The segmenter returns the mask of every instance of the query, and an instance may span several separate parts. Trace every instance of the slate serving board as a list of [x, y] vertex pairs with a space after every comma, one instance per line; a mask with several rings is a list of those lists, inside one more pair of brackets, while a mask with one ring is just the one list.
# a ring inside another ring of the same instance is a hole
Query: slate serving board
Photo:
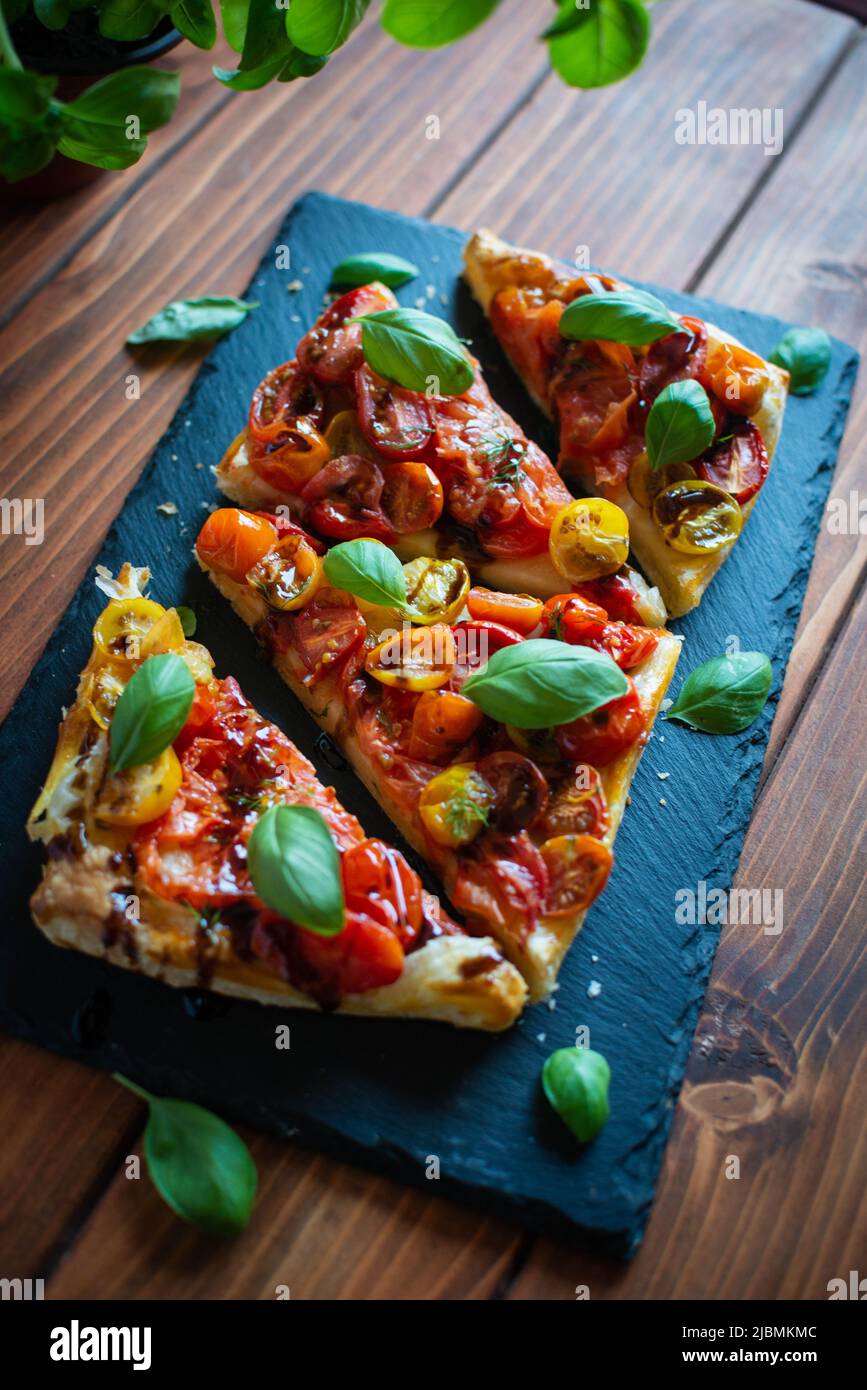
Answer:
[[[773, 713], [773, 698], [759, 721], [742, 736], [707, 738], [663, 721], [645, 753], [618, 841], [616, 869], [561, 972], [555, 1008], [536, 1006], [506, 1035], [488, 1036], [425, 1023], [358, 1020], [273, 1010], [188, 990], [183, 993], [48, 943], [31, 923], [26, 902], [39, 877], [40, 850], [28, 844], [22, 827], [51, 760], [59, 710], [70, 702], [102, 599], [89, 578], [72, 602], [0, 734], [0, 759], [6, 787], [0, 812], [0, 878], [6, 899], [0, 945], [0, 1027], [56, 1051], [130, 1076], [152, 1090], [195, 1099], [223, 1114], [421, 1185], [431, 1156], [441, 1164], [436, 1188], [558, 1236], [582, 1232], [622, 1256], [634, 1253], [643, 1231], [718, 934], [717, 926], [676, 924], [674, 892], [701, 881], [728, 888], [737, 864]], [[312, 192], [293, 206], [249, 288], [260, 307], [211, 353], [106, 540], [99, 560], [115, 572], [125, 559], [152, 567], [154, 598], [192, 605], [221, 674], [234, 674], [263, 714], [280, 722], [372, 834], [394, 835], [379, 809], [270, 669], [257, 658], [252, 639], [191, 562], [190, 547], [215, 493], [210, 470], [243, 423], [252, 390], [268, 368], [290, 357], [300, 334], [318, 313], [333, 264], [359, 250], [390, 250], [415, 262], [423, 272], [397, 298], [444, 315], [473, 343], [495, 395], [545, 447], [551, 435], [514, 378], [459, 277], [463, 233]], [[674, 690], [688, 670], [721, 651], [730, 636], [770, 654], [779, 693], [856, 372], [857, 354], [835, 341], [831, 371], [816, 396], [790, 400], [783, 436], [768, 483], [740, 543], [697, 611], [674, 625], [687, 638]], [[593, 1144], [580, 1150], [542, 1099], [538, 1072], [550, 1051], [573, 1042], [581, 1024], [612, 1065], [611, 1119]], [[711, 319], [767, 355], [788, 324], [664, 290], [672, 307]], [[275, 1026], [291, 1025], [291, 1049], [275, 1049]], [[156, 510], [165, 500], [177, 503], [176, 517]]]

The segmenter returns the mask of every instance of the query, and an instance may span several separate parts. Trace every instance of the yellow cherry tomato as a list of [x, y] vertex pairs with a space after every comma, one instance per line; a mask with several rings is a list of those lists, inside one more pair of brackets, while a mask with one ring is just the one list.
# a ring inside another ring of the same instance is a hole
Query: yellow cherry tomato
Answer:
[[141, 657], [141, 643], [156, 621], [167, 612], [160, 604], [145, 598], [112, 600], [103, 611], [93, 628], [93, 638], [97, 649], [109, 660], [123, 665], [139, 661]]
[[281, 611], [292, 611], [304, 607], [313, 597], [320, 585], [323, 573], [322, 561], [308, 541], [296, 534], [288, 534], [247, 573], [246, 582], [260, 592], [270, 606]]
[[722, 401], [730, 404], [737, 413], [753, 415], [761, 404], [768, 382], [768, 375], [763, 359], [742, 346], [718, 340], [709, 333], [707, 349], [706, 372], [715, 395]]
[[449, 680], [457, 660], [457, 647], [451, 628], [441, 624], [433, 624], [427, 627], [413, 628], [407, 625], [382, 641], [369, 652], [365, 661], [365, 670], [383, 684], [413, 691], [424, 691], [438, 688]]
[[199, 684], [210, 684], [213, 674], [214, 660], [207, 648], [201, 644], [187, 639], [178, 651], [178, 655], [183, 659], [195, 681]]
[[169, 747], [152, 762], [107, 775], [103, 784], [95, 809], [96, 820], [109, 825], [134, 826], [155, 820], [167, 811], [181, 784], [182, 770], [180, 762], [172, 747]]
[[633, 462], [628, 475], [627, 483], [630, 494], [639, 505], [650, 510], [656, 495], [666, 487], [673, 483], [698, 477], [695, 470], [688, 462], [668, 464], [657, 470], [652, 469], [647, 453], [643, 450]]
[[142, 660], [152, 655], [178, 651], [184, 646], [185, 638], [180, 620], [175, 609], [170, 607], [152, 625], [140, 642], [140, 655]]
[[103, 730], [108, 730], [114, 709], [125, 687], [128, 672], [120, 670], [120, 665], [113, 663], [98, 666], [88, 677], [83, 696], [87, 708], [94, 722]]
[[628, 518], [619, 506], [604, 499], [586, 498], [573, 501], [560, 510], [554, 518], [549, 537], [549, 553], [555, 569], [572, 583], [580, 583], [615, 572], [626, 560], [629, 548]]
[[412, 621], [419, 624], [452, 623], [464, 607], [470, 587], [470, 576], [466, 565], [459, 559], [442, 560], [419, 557], [403, 566], [407, 591], [407, 600]]
[[470, 763], [453, 765], [432, 779], [422, 792], [419, 804], [419, 813], [426, 830], [437, 844], [449, 848], [455, 848], [470, 843], [487, 824], [490, 809], [495, 799], [495, 793]]
[[672, 484], [657, 495], [653, 503], [653, 516], [668, 545], [681, 553], [700, 556], [715, 552], [733, 542], [740, 533], [743, 525], [743, 513], [735, 499], [718, 487], [699, 480], [687, 480]]

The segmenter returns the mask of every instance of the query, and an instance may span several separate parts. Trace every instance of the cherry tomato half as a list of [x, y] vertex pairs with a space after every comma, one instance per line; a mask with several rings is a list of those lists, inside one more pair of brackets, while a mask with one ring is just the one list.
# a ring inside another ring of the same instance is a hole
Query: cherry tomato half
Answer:
[[741, 507], [760, 490], [768, 474], [769, 459], [762, 435], [757, 427], [750, 421], [741, 421], [736, 424], [730, 436], [719, 441], [696, 463], [698, 477], [730, 494]]
[[548, 873], [548, 889], [545, 905], [546, 916], [564, 916], [586, 910], [599, 895], [605, 886], [613, 864], [613, 855], [608, 847], [593, 836], [566, 834], [547, 840], [540, 848]]
[[491, 809], [489, 823], [497, 829], [510, 834], [533, 825], [543, 813], [548, 801], [548, 784], [540, 769], [531, 760], [517, 752], [500, 751], [482, 758], [477, 765], [477, 771], [494, 793], [494, 803]]
[[633, 681], [628, 676], [629, 688], [625, 695], [570, 723], [558, 726], [555, 731], [556, 740], [564, 756], [574, 763], [587, 763], [597, 768], [607, 766], [631, 747], [645, 730], [645, 720], [639, 696]]
[[303, 487], [323, 466], [330, 459], [330, 448], [324, 437], [308, 417], [298, 417], [290, 428], [283, 429], [279, 436], [266, 443], [251, 439], [248, 455], [251, 466], [256, 474], [278, 491], [298, 494]]
[[342, 540], [370, 537], [388, 542], [394, 542], [395, 533], [384, 513], [381, 503], [384, 486], [383, 473], [375, 462], [358, 455], [348, 455], [333, 459], [322, 468], [302, 490], [301, 496], [306, 508], [305, 519], [312, 528], [327, 536]]
[[260, 515], [234, 508], [220, 508], [209, 515], [200, 532], [196, 544], [197, 555], [205, 567], [224, 575], [242, 584], [247, 574], [277, 543], [278, 533], [273, 523]]
[[698, 556], [713, 553], [734, 541], [740, 533], [743, 523], [743, 515], [737, 501], [725, 491], [711, 484], [697, 479], [675, 483], [661, 491], [654, 500], [652, 514], [668, 545], [679, 552]]
[[382, 496], [383, 511], [396, 534], [401, 535], [412, 534], [432, 527], [442, 514], [444, 502], [442, 485], [433, 470], [424, 463], [398, 462], [384, 468], [384, 486]]
[[422, 924], [422, 886], [420, 880], [400, 852], [377, 839], [367, 839], [349, 848], [342, 856], [341, 869], [347, 909], [369, 914], [393, 931], [405, 947], [415, 939]]
[[520, 633], [500, 623], [475, 620], [465, 620], [454, 625], [452, 629], [456, 644], [456, 662], [451, 681], [453, 688], [458, 689], [471, 674], [485, 665], [494, 652], [523, 640]]
[[552, 837], [569, 834], [591, 835], [599, 839], [604, 838], [610, 827], [610, 816], [599, 770], [587, 764], [581, 764], [559, 785], [548, 806], [542, 825], [545, 836]]
[[270, 607], [283, 611], [291, 611], [304, 607], [313, 599], [323, 577], [322, 559], [301, 535], [288, 534], [248, 572], [247, 582], [263, 596]]
[[365, 621], [351, 596], [330, 587], [321, 587], [312, 601], [292, 618], [291, 643], [314, 682], [333, 671], [363, 645], [367, 630]]
[[299, 418], [305, 418], [314, 426], [321, 425], [324, 413], [324, 397], [316, 382], [303, 372], [296, 361], [290, 361], [270, 371], [254, 392], [249, 413], [248, 427], [251, 438], [265, 444], [272, 443], [293, 427]]
[[467, 597], [467, 607], [473, 619], [496, 622], [514, 630], [523, 635], [527, 635], [537, 627], [542, 617], [543, 602], [527, 594], [511, 594], [494, 591], [481, 587], [472, 587]]
[[451, 628], [442, 623], [419, 628], [405, 627], [382, 641], [368, 653], [365, 659], [365, 670], [384, 685], [397, 687], [403, 690], [420, 691], [436, 689], [449, 681], [456, 663], [456, 644]]
[[370, 444], [387, 458], [395, 461], [418, 459], [426, 452], [433, 438], [434, 428], [426, 398], [422, 394], [402, 389], [383, 380], [365, 363], [356, 370], [357, 411], [362, 430]]
[[707, 358], [702, 375], [704, 379], [702, 384], [708, 385], [718, 399], [726, 404], [730, 410], [744, 416], [754, 415], [761, 403], [769, 380], [763, 359], [740, 345], [720, 340], [711, 336], [708, 341]]
[[301, 367], [325, 384], [334, 384], [346, 380], [362, 363], [361, 323], [346, 322], [366, 314], [396, 307], [395, 297], [384, 285], [374, 283], [351, 290], [339, 298], [322, 314], [317, 322], [298, 344], [297, 355]]
[[423, 692], [415, 704], [408, 750], [410, 758], [423, 762], [438, 763], [454, 756], [472, 737], [482, 720], [482, 713], [472, 701], [455, 691], [442, 688]]
[[544, 605], [541, 619], [546, 636], [572, 644], [583, 644], [590, 637], [599, 635], [607, 622], [608, 616], [604, 608], [575, 592], [552, 596]]
[[549, 546], [550, 557], [555, 569], [573, 583], [579, 583], [616, 571], [626, 560], [629, 548], [629, 529], [626, 514], [615, 504], [600, 498], [583, 498], [572, 501], [558, 513], [551, 526]]

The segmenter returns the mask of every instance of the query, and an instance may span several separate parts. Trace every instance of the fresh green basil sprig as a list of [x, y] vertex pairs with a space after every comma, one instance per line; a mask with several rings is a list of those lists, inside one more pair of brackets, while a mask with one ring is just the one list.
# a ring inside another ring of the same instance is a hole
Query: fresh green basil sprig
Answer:
[[294, 923], [319, 935], [330, 936], [341, 932], [345, 921], [345, 909], [339, 858], [334, 841], [321, 813], [313, 807], [298, 805], [271, 806], [257, 821], [247, 846], [248, 868], [256, 893], [272, 909]]
[[744, 730], [756, 720], [766, 703], [773, 680], [773, 671], [768, 657], [762, 652], [739, 652], [731, 655], [716, 657], [702, 664], [688, 675], [673, 706], [667, 712], [667, 718], [678, 720], [706, 733], [731, 734]]
[[366, 361], [379, 375], [409, 390], [421, 393], [430, 391], [438, 395], [461, 395], [473, 384], [474, 372], [465, 349], [449, 323], [422, 310], [398, 307], [360, 316], [362, 328], [362, 350]]
[[652, 469], [658, 470], [670, 464], [689, 462], [707, 449], [714, 439], [715, 423], [707, 393], [698, 382], [688, 379], [673, 383], [665, 388], [655, 400], [647, 418], [645, 433], [645, 444]]
[[582, 295], [567, 306], [560, 319], [559, 328], [561, 336], [571, 340], [585, 341], [591, 339], [599, 339], [621, 343], [630, 346], [643, 346], [676, 332], [684, 331], [682, 323], [656, 296], [639, 289], [609, 291]]
[[443, 0], [386, 0], [382, 16], [382, 27], [393, 37], [405, 45], [425, 49], [443, 46], [460, 39], [483, 23], [497, 7], [500, 0]]
[[545, 1095], [554, 1110], [581, 1143], [587, 1143], [602, 1129], [610, 1114], [608, 1095], [610, 1080], [609, 1064], [603, 1055], [590, 1049], [572, 1046], [555, 1051], [547, 1058], [542, 1071], [542, 1084]]
[[153, 761], [174, 741], [188, 718], [195, 692], [195, 682], [183, 659], [173, 652], [148, 657], [131, 677], [117, 702], [111, 723], [109, 760], [112, 771], [117, 772]]
[[547, 39], [552, 66], [567, 84], [582, 88], [595, 88], [620, 80], [636, 69], [644, 58], [650, 40], [650, 20], [648, 12], [641, 0], [589, 0], [586, 6], [578, 7], [573, 0], [561, 0], [556, 20], [543, 36]]
[[358, 253], [346, 258], [332, 270], [331, 284], [335, 286], [363, 286], [372, 281], [378, 281], [392, 288], [396, 288], [417, 277], [420, 273], [418, 267], [399, 256], [384, 252]]
[[159, 1193], [176, 1215], [212, 1236], [229, 1237], [237, 1235], [249, 1222], [257, 1187], [257, 1169], [248, 1148], [234, 1130], [217, 1116], [196, 1104], [153, 1094], [116, 1072], [113, 1078], [149, 1104], [150, 1112], [144, 1135], [144, 1151], [150, 1177]]
[[126, 341], [130, 346], [157, 341], [190, 341], [220, 337], [238, 326], [258, 304], [241, 300], [230, 296], [206, 296], [201, 298], [176, 301], [167, 304], [144, 324], [129, 335]]
[[486, 715], [519, 728], [538, 729], [571, 722], [626, 694], [629, 687], [626, 677], [610, 656], [587, 647], [568, 645], [542, 638], [531, 638], [494, 652], [484, 667], [470, 676], [463, 685], [461, 693], [473, 700]]
[[831, 356], [831, 340], [826, 331], [819, 328], [791, 328], [783, 337], [770, 355], [770, 361], [790, 372], [789, 391], [795, 395], [807, 395], [816, 390], [824, 379], [830, 366]]
[[324, 561], [325, 575], [331, 584], [350, 593], [368, 603], [400, 610], [406, 609], [407, 603], [406, 579], [402, 564], [392, 550], [381, 542], [373, 539], [362, 538], [339, 543], [329, 550]]

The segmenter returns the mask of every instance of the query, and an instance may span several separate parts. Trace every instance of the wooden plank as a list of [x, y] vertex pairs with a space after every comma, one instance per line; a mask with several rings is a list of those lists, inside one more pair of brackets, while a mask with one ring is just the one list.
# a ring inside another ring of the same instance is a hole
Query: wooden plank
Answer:
[[134, 1098], [103, 1074], [18, 1041], [0, 1037], [0, 1132], [4, 1136], [0, 1160], [0, 1248], [3, 1273], [9, 1277], [44, 1277], [49, 1261], [67, 1235], [75, 1212], [83, 1214], [99, 1194], [103, 1183], [140, 1131], [141, 1111]]
[[233, 54], [223, 42], [207, 55], [186, 42], [158, 61], [159, 70], [178, 72], [181, 78], [181, 98], [173, 121], [150, 136], [147, 151], [138, 164], [123, 172], [107, 172], [91, 185], [68, 198], [42, 206], [22, 204], [4, 209], [0, 221], [2, 229], [2, 253], [0, 257], [0, 301], [3, 322], [12, 317], [37, 285], [46, 282], [73, 253], [134, 191], [155, 177], [175, 151], [220, 107], [234, 98], [212, 75], [211, 65], [233, 66]]
[[[628, 1270], [541, 1243], [515, 1283], [510, 1296], [523, 1299], [572, 1298], [576, 1284], [589, 1283], [592, 1297], [825, 1299], [829, 1280], [859, 1268], [867, 1240], [867, 1137], [863, 1124], [863, 1096], [867, 1087], [867, 1041], [863, 1027], [867, 964], [863, 901], [867, 783], [861, 734], [867, 699], [867, 597], [863, 591], [791, 738], [785, 745], [760, 801], [742, 859], [737, 883], [745, 887], [782, 889], [785, 925], [777, 937], [745, 925], [725, 928], [680, 1102], [647, 1239]], [[740, 1160], [740, 1178], [728, 1179], [725, 1172], [730, 1155]]]
[[[545, 60], [541, 47], [527, 62], [528, 43], [539, 22], [518, 0], [508, 0], [495, 56], [483, 34], [472, 36], [447, 54], [407, 52], [374, 27], [366, 29], [312, 82], [270, 89], [219, 110], [206, 127], [188, 141], [156, 179], [140, 188], [0, 333], [0, 393], [6, 403], [3, 442], [7, 495], [45, 499], [45, 544], [27, 547], [22, 536], [5, 537], [0, 548], [0, 628], [15, 633], [0, 683], [0, 714], [7, 710], [154, 443], [184, 396], [203, 351], [146, 352], [134, 359], [122, 346], [127, 333], [168, 299], [208, 291], [241, 292], [288, 204], [314, 180], [319, 187], [422, 213], [542, 74]], [[131, 371], [142, 376], [141, 400], [125, 400], [125, 378]], [[29, 592], [41, 594], [25, 630], [20, 623], [21, 605]], [[425, 121], [433, 113], [441, 120], [441, 139], [427, 140]], [[496, 59], [497, 82], [485, 83]]]
[[131, 1181], [118, 1173], [76, 1244], [45, 1289], [49, 1298], [277, 1298], [280, 1286], [287, 1286], [292, 1299], [490, 1299], [514, 1258], [521, 1237], [506, 1226], [364, 1172], [305, 1153], [263, 1135], [247, 1133], [246, 1137], [259, 1166], [261, 1186], [250, 1228], [232, 1243], [213, 1242], [173, 1218], [148, 1181]]

